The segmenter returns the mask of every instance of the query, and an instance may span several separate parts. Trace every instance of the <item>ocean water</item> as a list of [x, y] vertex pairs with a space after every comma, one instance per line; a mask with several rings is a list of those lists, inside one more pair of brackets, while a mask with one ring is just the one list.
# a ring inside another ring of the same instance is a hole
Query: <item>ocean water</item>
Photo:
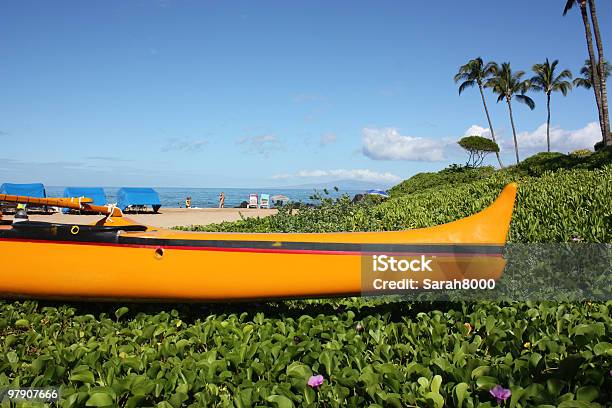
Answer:
[[[211, 208], [218, 207], [218, 200], [219, 194], [223, 191], [225, 194], [225, 207], [227, 208], [239, 206], [242, 201], [248, 201], [249, 194], [255, 193], [259, 195], [263, 193], [271, 196], [279, 194], [286, 195], [292, 202], [317, 203], [309, 198], [316, 192], [309, 189], [252, 189], [230, 188], [223, 189], [207, 188], [176, 188], [160, 187], [155, 189], [158, 193], [163, 207], [184, 207], [186, 197], [191, 195], [192, 203], [192, 207], [207, 208]], [[64, 186], [46, 186], [46, 192], [48, 197], [63, 197]], [[347, 193], [352, 198], [355, 194], [364, 193], [360, 190], [341, 190], [337, 192], [330, 190], [327, 197], [335, 198]], [[104, 187], [107, 199], [107, 203], [115, 203], [118, 187]]]

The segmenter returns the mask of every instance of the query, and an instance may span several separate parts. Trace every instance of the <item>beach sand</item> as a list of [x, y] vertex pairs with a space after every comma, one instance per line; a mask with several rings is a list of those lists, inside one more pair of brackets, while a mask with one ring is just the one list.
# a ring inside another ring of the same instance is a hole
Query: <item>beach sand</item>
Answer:
[[[276, 209], [257, 209], [235, 208], [225, 208], [221, 209], [215, 208], [193, 208], [189, 209], [181, 208], [162, 208], [159, 213], [125, 214], [124, 216], [142, 224], [157, 227], [168, 228], [176, 226], [202, 225], [240, 220], [241, 214], [245, 217], [264, 217], [277, 213]], [[57, 213], [52, 214], [29, 214], [30, 221], [41, 221], [74, 224], [90, 224], [95, 222], [102, 217], [99, 215], [80, 215]], [[3, 219], [12, 219], [12, 214], [4, 214]]]

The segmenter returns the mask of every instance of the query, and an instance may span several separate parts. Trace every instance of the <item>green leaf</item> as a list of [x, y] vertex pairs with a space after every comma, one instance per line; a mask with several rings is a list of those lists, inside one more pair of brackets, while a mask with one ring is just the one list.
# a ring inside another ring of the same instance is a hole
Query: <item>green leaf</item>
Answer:
[[431, 391], [434, 393], [439, 393], [440, 387], [442, 383], [442, 378], [440, 375], [436, 375], [432, 380], [431, 385]]
[[466, 396], [467, 391], [469, 387], [467, 383], [462, 382], [462, 383], [457, 384], [454, 388], [454, 393], [457, 399], [457, 408], [461, 408], [464, 400]]
[[11, 351], [6, 354], [6, 356], [8, 361], [12, 364], [17, 363], [19, 360], [19, 358], [16, 352], [12, 351]]
[[129, 308], [125, 307], [121, 307], [115, 311], [115, 315], [118, 321], [123, 315], [125, 315], [128, 311], [129, 313]]
[[80, 368], [78, 367], [74, 370], [73, 370], [69, 378], [70, 381], [77, 381], [82, 382], [86, 384], [93, 384], [94, 382], [94, 377], [93, 373], [86, 368]]
[[591, 402], [597, 399], [599, 395], [599, 393], [598, 389], [592, 386], [587, 386], [579, 388], [576, 392], [576, 400], [581, 401]]
[[439, 393], [435, 392], [429, 392], [423, 396], [427, 399], [431, 399], [433, 401], [435, 408], [443, 408], [444, 406], [444, 398]]
[[286, 396], [278, 395], [274, 394], [276, 395], [271, 395], [267, 397], [267, 401], [275, 403], [278, 408], [293, 408], [294, 406], [293, 402], [288, 398]]
[[599, 404], [591, 403], [583, 401], [579, 401], [569, 400], [570, 401], [565, 401], [561, 403], [556, 407], [559, 408], [598, 408], [602, 407]]
[[90, 406], [101, 407], [113, 405], [114, 401], [112, 397], [107, 393], [103, 392], [94, 392], [86, 402], [86, 406]]
[[324, 350], [321, 354], [319, 358], [319, 362], [323, 364], [326, 369], [327, 375], [331, 376], [333, 365], [333, 352], [329, 350]]
[[298, 362], [293, 362], [287, 367], [286, 372], [287, 376], [302, 379], [309, 379], [312, 375], [312, 371], [309, 367], [302, 363]]
[[612, 344], [607, 342], [600, 342], [594, 346], [593, 350], [597, 356], [602, 355], [612, 356]]
[[488, 391], [496, 385], [498, 384], [498, 380], [494, 377], [486, 376], [482, 376], [477, 379], [476, 382], [478, 389]]
[[485, 376], [492, 372], [492, 368], [489, 366], [483, 365], [485, 366], [480, 366], [472, 370], [471, 374], [471, 378], [474, 379], [479, 378], [477, 377]]
[[30, 323], [29, 322], [27, 319], [20, 319], [15, 322], [15, 327], [20, 328], [29, 328]]

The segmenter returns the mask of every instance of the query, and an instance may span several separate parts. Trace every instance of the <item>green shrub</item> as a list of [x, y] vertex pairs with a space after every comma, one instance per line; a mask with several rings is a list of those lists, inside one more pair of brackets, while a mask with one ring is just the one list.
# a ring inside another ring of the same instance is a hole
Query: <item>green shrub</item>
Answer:
[[488, 154], [493, 152], [498, 153], [500, 149], [496, 142], [481, 136], [466, 136], [459, 140], [458, 144], [465, 150], [467, 151], [469, 157], [466, 166], [471, 167], [479, 167], [482, 163]]
[[594, 153], [591, 150], [587, 149], [580, 149], [572, 152], [571, 155], [578, 157], [587, 157]]
[[547, 171], [555, 171], [561, 169], [570, 169], [574, 168], [593, 169], [599, 168], [612, 163], [612, 149], [604, 149], [591, 154], [574, 154], [566, 155], [561, 153], [547, 152], [539, 153], [526, 159], [518, 165], [508, 169], [508, 171], [513, 171], [534, 176], [539, 176], [543, 174]]
[[[507, 183], [515, 180], [519, 183], [518, 196], [509, 236], [509, 242], [567, 242], [576, 237], [588, 242], [612, 242], [612, 207], [609, 202], [612, 195], [612, 165], [596, 170], [578, 169], [544, 173], [542, 177], [525, 176], [513, 171], [499, 171], [488, 177], [469, 183], [447, 184], [443, 187], [419, 190], [408, 195], [396, 196], [377, 206], [350, 203], [348, 196], [335, 201], [329, 200], [320, 207], [303, 209], [293, 214], [286, 210], [281, 210], [278, 215], [262, 218], [251, 218], [233, 223], [184, 228], [203, 231], [270, 232], [318, 232], [395, 230], [427, 227], [453, 221], [473, 214], [483, 209], [491, 203]], [[430, 173], [434, 179], [440, 180], [444, 175]]]
[[439, 188], [447, 186], [452, 186], [471, 182], [489, 177], [495, 172], [494, 167], [488, 166], [477, 168], [473, 168], [457, 165], [452, 165], [447, 168], [439, 172], [423, 173], [419, 173], [409, 179], [404, 181], [390, 189], [389, 192], [392, 197], [395, 197], [406, 194], [410, 194], [432, 188]]

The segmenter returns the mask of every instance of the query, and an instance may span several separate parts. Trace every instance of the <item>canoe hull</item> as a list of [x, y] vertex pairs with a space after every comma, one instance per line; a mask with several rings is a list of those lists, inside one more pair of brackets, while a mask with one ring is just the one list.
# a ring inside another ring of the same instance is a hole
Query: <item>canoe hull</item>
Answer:
[[[7, 296], [55, 298], [211, 301], [306, 297], [348, 296], [375, 292], [374, 279], [398, 280], [409, 277], [422, 284], [423, 280], [499, 279], [505, 265], [502, 252], [509, 226], [517, 187], [509, 184], [492, 205], [480, 213], [451, 223], [430, 228], [402, 231], [361, 233], [285, 234], [194, 233], [151, 229], [144, 231], [121, 229], [100, 231], [98, 227], [59, 225], [8, 227], [0, 228], [0, 295]], [[415, 260], [429, 260], [431, 270], [396, 273], [373, 271], [372, 256], [394, 256], [409, 263]]]
[[[28, 268], [12, 270], [10, 280], [5, 269], [0, 284], [0, 293], [11, 296], [49, 298], [68, 298], [209, 301], [274, 298], [346, 296], [377, 292], [373, 285], [375, 279], [399, 280], [400, 275], [377, 273], [368, 267], [372, 261], [372, 253], [293, 253], [183, 249], [164, 248], [161, 254], [159, 247], [140, 247], [90, 244], [0, 242], [3, 264], [20, 265], [28, 258]], [[499, 254], [465, 254], [424, 252], [417, 254], [393, 254], [398, 258], [408, 259], [433, 258], [432, 272], [407, 272], [401, 277], [411, 277], [421, 282], [424, 277], [434, 280], [469, 279], [497, 279], [501, 274], [506, 261]]]

